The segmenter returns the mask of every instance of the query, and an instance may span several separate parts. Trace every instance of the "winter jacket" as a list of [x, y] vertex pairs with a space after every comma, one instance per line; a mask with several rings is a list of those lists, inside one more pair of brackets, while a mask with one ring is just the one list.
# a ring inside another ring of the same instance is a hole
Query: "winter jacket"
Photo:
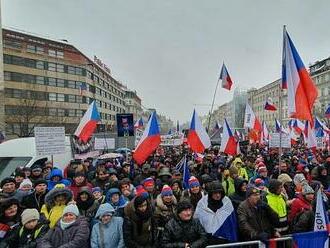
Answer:
[[[65, 189], [59, 188], [54, 188], [54, 189], [48, 192], [45, 197], [45, 204], [42, 206], [41, 211], [50, 222], [50, 228], [53, 228], [57, 222], [62, 216], [63, 211], [67, 203], [72, 200], [72, 193], [70, 190], [63, 188]], [[66, 200], [66, 204], [62, 205], [56, 205], [55, 202], [55, 197], [62, 194], [65, 195]]]
[[201, 248], [206, 246], [207, 240], [207, 235], [203, 227], [200, 223], [198, 219], [193, 219], [193, 218], [189, 221], [185, 222], [181, 221], [178, 216], [173, 217], [166, 225], [162, 237], [162, 247], [167, 248], [175, 248], [180, 247], [184, 248], [186, 243], [190, 244], [190, 248]]
[[172, 199], [172, 204], [168, 206], [164, 204], [161, 194], [159, 194], [156, 199], [156, 206], [154, 214], [155, 221], [156, 223], [157, 229], [162, 231], [163, 230], [165, 225], [175, 214], [177, 202], [175, 197], [173, 194]]
[[[63, 178], [63, 175], [61, 170], [59, 169], [54, 169], [51, 171], [50, 178], [49, 176], [50, 180], [48, 182], [48, 190], [52, 190], [55, 186], [55, 185], [60, 184], [64, 184], [66, 186], [70, 186], [70, 184], [71, 184], [69, 180]], [[56, 176], [59, 176], [61, 179], [60, 180], [56, 182], [52, 181], [52, 178]]]
[[156, 230], [154, 220], [152, 214], [147, 220], [143, 221], [138, 217], [135, 211], [134, 204], [134, 198], [125, 208], [125, 215], [123, 227], [123, 233], [125, 245], [128, 248], [150, 248], [154, 247], [156, 240]]
[[76, 200], [79, 192], [80, 192], [81, 188], [84, 187], [88, 187], [91, 192], [93, 186], [85, 180], [82, 184], [78, 186], [73, 180], [73, 183], [68, 188], [72, 191], [74, 199]]
[[89, 248], [89, 234], [90, 234], [88, 222], [85, 217], [78, 217], [75, 222], [65, 229], [63, 230], [61, 227], [59, 220], [54, 228], [49, 230], [45, 236], [41, 240], [37, 245], [37, 248], [53, 248], [57, 247], [64, 248]]
[[302, 211], [310, 210], [312, 209], [312, 205], [304, 198], [302, 194], [301, 194], [297, 197], [299, 198], [294, 199], [294, 201], [292, 202], [290, 211], [289, 216], [289, 222], [291, 222], [295, 217], [298, 214]]
[[292, 226], [292, 230], [294, 233], [303, 232], [309, 232], [314, 230], [315, 213], [312, 209], [311, 210], [307, 210], [301, 213], [298, 217], [296, 221]]
[[[106, 224], [102, 224], [100, 220], [93, 226], [91, 237], [91, 248], [108, 247], [125, 248], [123, 236], [123, 218], [119, 217], [115, 217], [113, 216], [110, 221], [110, 222]], [[102, 204], [98, 210], [95, 217], [99, 219], [107, 212], [114, 212], [113, 207], [109, 203], [105, 204]]]
[[240, 204], [237, 210], [238, 220], [238, 226], [240, 231], [241, 237], [245, 240], [251, 240], [260, 239], [259, 235], [263, 233], [268, 233], [269, 237], [273, 237], [275, 233], [275, 225], [278, 224], [278, 216], [266, 203], [262, 203], [256, 207], [252, 206], [247, 199]]
[[[123, 217], [124, 217], [124, 209], [125, 207], [128, 203], [127, 199], [122, 195], [121, 194], [118, 188], [110, 188], [106, 194], [106, 202], [110, 203], [115, 210], [115, 212], [114, 216]], [[111, 198], [113, 194], [119, 194], [119, 201], [116, 203], [112, 202]]]
[[222, 185], [224, 189], [225, 193], [227, 196], [232, 194], [235, 193], [234, 179], [230, 177], [227, 178], [223, 180]]
[[235, 210], [237, 210], [238, 207], [240, 203], [246, 199], [246, 192], [242, 191], [241, 188], [243, 184], [243, 183], [247, 183], [247, 181], [242, 179], [243, 178], [236, 178], [234, 182], [235, 189], [235, 193], [229, 196], [229, 197], [231, 200]]
[[181, 198], [180, 201], [184, 201], [182, 200], [189, 201], [193, 206], [195, 210], [196, 208], [196, 207], [200, 199], [202, 199], [202, 198], [205, 194], [203, 190], [201, 188], [200, 191], [198, 194], [193, 194], [189, 191], [191, 190], [184, 190]]
[[34, 190], [34, 192], [24, 197], [23, 198], [21, 203], [24, 208], [34, 208], [38, 210], [40, 213], [40, 211], [42, 207], [45, 202], [45, 197], [48, 192], [48, 190], [45, 190], [47, 191], [43, 194], [37, 194]]
[[289, 226], [288, 225], [288, 216], [286, 203], [283, 196], [281, 194], [279, 195], [271, 193], [268, 193], [266, 196], [267, 201], [269, 206], [276, 212], [279, 218], [279, 225], [275, 228], [282, 234], [283, 234], [288, 231]]
[[5, 241], [1, 243], [0, 247], [17, 248], [35, 248], [37, 247], [37, 243], [40, 242], [41, 238], [46, 234], [49, 229], [48, 222], [43, 219], [41, 219], [33, 230], [28, 230], [23, 226], [21, 225], [16, 228], [15, 229], [12, 233]]

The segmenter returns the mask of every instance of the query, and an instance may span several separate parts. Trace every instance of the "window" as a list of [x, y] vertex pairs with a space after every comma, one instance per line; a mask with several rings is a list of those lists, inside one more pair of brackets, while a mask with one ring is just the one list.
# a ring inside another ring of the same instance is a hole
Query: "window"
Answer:
[[49, 49], [48, 51], [48, 55], [52, 57], [56, 57], [56, 51], [54, 50]]
[[44, 52], [44, 48], [39, 46], [36, 46], [36, 53], [39, 54], [43, 54]]
[[22, 98], [22, 91], [21, 90], [13, 89], [13, 97], [16, 98]]
[[69, 79], [67, 87], [70, 88], [75, 89], [76, 88], [76, 84], [75, 81], [70, 81]]
[[57, 101], [62, 102], [66, 101], [65, 100], [65, 98], [64, 94], [57, 94]]
[[36, 68], [36, 60], [30, 59], [25, 58], [25, 66], [33, 68]]
[[81, 110], [76, 110], [76, 116], [78, 117], [82, 117], [83, 115], [83, 111]]
[[51, 101], [56, 101], [56, 93], [49, 93], [48, 96], [48, 100]]
[[82, 103], [83, 101], [83, 97], [81, 96], [76, 96], [76, 102], [78, 103]]
[[42, 84], [42, 86], [45, 82], [45, 78], [41, 76], [37, 76], [36, 79], [36, 83], [38, 84]]
[[76, 96], [74, 95], [68, 95], [68, 102], [75, 103], [76, 101]]
[[18, 41], [16, 41], [5, 39], [4, 42], [4, 44], [3, 44], [5, 48], [8, 48], [20, 50], [22, 47], [22, 43]]
[[56, 55], [58, 55], [55, 57], [62, 58], [64, 57], [64, 55], [63, 51], [57, 51]]
[[54, 63], [48, 63], [48, 70], [51, 71], [56, 71], [56, 64]]
[[42, 47], [30, 44], [28, 44], [27, 47], [27, 52], [41, 54], [45, 53], [44, 52], [44, 48]]
[[49, 86], [53, 86], [56, 87], [56, 78], [48, 78], [48, 84]]
[[61, 64], [57, 64], [57, 70], [55, 71], [60, 72], [64, 72], [64, 65]]
[[49, 115], [52, 116], [56, 116], [57, 114], [57, 109], [55, 108], [49, 108], [48, 112], [49, 110]]
[[60, 116], [65, 116], [65, 109], [57, 109], [57, 115]]
[[5, 71], [4, 74], [4, 80], [9, 81], [11, 80], [11, 72]]
[[79, 75], [83, 75], [83, 71], [82, 68], [80, 68], [76, 67], [75, 70], [76, 68], [76, 73], [74, 74]]
[[36, 67], [37, 69], [41, 69], [44, 70], [45, 69], [44, 64], [44, 62], [42, 61], [37, 61], [36, 63]]
[[68, 66], [68, 73], [71, 74], [75, 74], [75, 67], [72, 66]]
[[64, 87], [65, 82], [64, 79], [57, 79], [57, 87]]

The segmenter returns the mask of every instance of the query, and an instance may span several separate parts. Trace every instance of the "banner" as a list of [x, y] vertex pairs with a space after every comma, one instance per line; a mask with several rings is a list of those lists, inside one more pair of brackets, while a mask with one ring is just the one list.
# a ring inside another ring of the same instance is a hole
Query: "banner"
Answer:
[[127, 113], [129, 114], [116, 114], [117, 126], [117, 131], [118, 137], [121, 137], [134, 136], [134, 127], [133, 118], [133, 114]]
[[[179, 146], [183, 144], [184, 138], [184, 134], [182, 133], [173, 133], [175, 134], [165, 135], [161, 135], [161, 146]], [[143, 131], [139, 129], [137, 129], [135, 133], [135, 147], [136, 147], [143, 134]]]
[[[269, 147], [272, 148], [276, 148], [280, 147], [280, 134], [278, 133], [271, 133], [270, 136], [269, 143]], [[289, 135], [287, 134], [282, 133], [281, 136], [281, 147], [284, 148], [291, 148], [291, 140]]]

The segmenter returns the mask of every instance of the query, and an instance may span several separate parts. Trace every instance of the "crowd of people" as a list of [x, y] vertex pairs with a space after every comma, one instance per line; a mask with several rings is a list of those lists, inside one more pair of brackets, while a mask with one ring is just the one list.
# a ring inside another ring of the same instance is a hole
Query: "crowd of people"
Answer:
[[[185, 146], [166, 148], [159, 148], [141, 167], [135, 164], [130, 153], [118, 159], [109, 159], [101, 160], [90, 158], [81, 161], [75, 160], [62, 170], [49, 161], [42, 165], [35, 165], [29, 168], [17, 168], [12, 176], [2, 179], [0, 197], [0, 247], [51, 248], [55, 247], [68, 248], [124, 247], [131, 248], [171, 247], [196, 248], [239, 241], [258, 240], [265, 242], [271, 238], [280, 237], [291, 233], [313, 231], [315, 208], [315, 197], [317, 190], [321, 190], [326, 208], [328, 209], [330, 156], [327, 150], [320, 150], [313, 152], [301, 145], [285, 151], [280, 159], [277, 151], [249, 144], [242, 154], [232, 157], [222, 153], [215, 147], [205, 151], [203, 156], [194, 154]], [[183, 175], [183, 166], [189, 169], [190, 177], [187, 181]], [[183, 154], [188, 160], [182, 165]]]

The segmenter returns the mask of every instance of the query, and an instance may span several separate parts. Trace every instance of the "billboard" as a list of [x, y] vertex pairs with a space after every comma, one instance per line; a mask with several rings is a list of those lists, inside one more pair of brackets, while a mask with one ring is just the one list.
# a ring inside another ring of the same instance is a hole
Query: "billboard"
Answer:
[[133, 118], [133, 114], [128, 113], [126, 114], [116, 114], [117, 124], [117, 131], [118, 137], [121, 137], [134, 136], [134, 127]]

